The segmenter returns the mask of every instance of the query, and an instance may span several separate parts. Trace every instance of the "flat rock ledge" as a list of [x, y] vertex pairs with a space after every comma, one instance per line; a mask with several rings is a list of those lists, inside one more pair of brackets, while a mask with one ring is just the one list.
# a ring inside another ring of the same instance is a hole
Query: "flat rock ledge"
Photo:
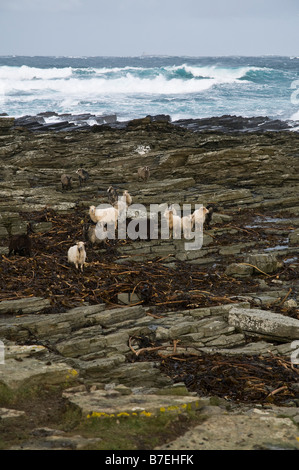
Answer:
[[[206, 418], [203, 423], [162, 449], [299, 449], [298, 432], [299, 415], [298, 398], [287, 406], [237, 405], [209, 397], [199, 398], [161, 372], [157, 362], [143, 359], [142, 349], [136, 338], [145, 337], [158, 344], [164, 356], [175, 354], [182, 359], [189, 355], [213, 354], [262, 356], [273, 355], [289, 360], [299, 346], [299, 320], [275, 311], [278, 305], [285, 312], [298, 308], [299, 179], [298, 134], [291, 132], [256, 132], [262, 122], [252, 121], [252, 132], [244, 132], [248, 123], [238, 131], [225, 119], [216, 120], [212, 129], [206, 121], [171, 124], [167, 121], [135, 120], [121, 129], [113, 120], [104, 119], [103, 124], [66, 133], [65, 123], [49, 129], [35, 119], [24, 122], [4, 118], [0, 120], [0, 157], [3, 164], [0, 185], [0, 254], [3, 260], [8, 255], [8, 236], [26, 232], [27, 221], [32, 219], [35, 238], [55, 232], [55, 220], [47, 216], [48, 210], [64, 215], [76, 213], [87, 215], [89, 205], [107, 202], [107, 188], [113, 184], [121, 194], [127, 188], [135, 201], [145, 205], [167, 203], [213, 204], [215, 208], [211, 227], [204, 232], [203, 249], [189, 251], [182, 248], [182, 241], [168, 240], [139, 241], [119, 247], [117, 263], [125, 265], [127, 260], [147, 261], [160, 257], [165, 265], [176, 267], [182, 261], [206, 270], [213, 266], [224, 267], [225, 275], [239, 285], [253, 279], [257, 286], [255, 292], [230, 292], [220, 306], [171, 311], [164, 315], [152, 315], [147, 307], [125, 305], [141, 300], [125, 292], [119, 292], [118, 308], [107, 308], [105, 304], [91, 305], [87, 303], [60, 313], [50, 313], [51, 304], [46, 292], [27, 296], [17, 291], [18, 300], [5, 300], [14, 296], [14, 290], [7, 292], [0, 305], [0, 392], [7, 396], [48, 385], [62, 388], [65, 400], [81, 412], [84, 419], [105, 419], [118, 414], [120, 419], [138, 412], [144, 420], [159, 413], [186, 413], [191, 406]], [[56, 429], [35, 428], [29, 441], [13, 447], [19, 449], [81, 449], [98, 445], [99, 440], [70, 435]], [[25, 413], [0, 403], [0, 423], [21, 422]], [[147, 183], [137, 181], [137, 167], [149, 165], [152, 175]], [[75, 172], [81, 165], [88, 170], [91, 179], [81, 187]], [[72, 191], [62, 189], [60, 179], [62, 172], [73, 176]], [[18, 265], [18, 256], [5, 262]], [[289, 277], [283, 278], [283, 269], [288, 269]], [[34, 247], [35, 256], [42, 254]]]
[[[141, 335], [149, 336], [160, 342], [163, 353], [180, 357], [191, 354], [213, 353], [263, 355], [271, 354], [289, 356], [294, 349], [294, 339], [298, 338], [299, 321], [267, 310], [250, 308], [248, 301], [206, 308], [168, 312], [165, 317], [157, 318], [147, 314], [147, 309], [140, 305], [109, 309], [103, 305], [83, 306], [55, 315], [36, 313], [34, 299], [22, 299], [23, 308], [33, 309], [30, 314], [0, 318], [0, 336], [4, 340], [5, 364], [0, 365], [0, 389], [16, 393], [27, 388], [49, 385], [63, 386], [63, 397], [73, 406], [79, 409], [84, 419], [137, 416], [145, 419], [163, 413], [184, 413], [191, 409], [203, 414], [206, 422], [162, 449], [253, 449], [284, 448], [299, 449], [298, 431], [299, 411], [297, 407], [282, 408], [269, 405], [268, 410], [258, 406], [255, 410], [248, 406], [233, 407], [229, 411], [226, 403], [211, 407], [211, 398], [200, 398], [194, 393], [189, 393], [183, 383], [174, 384], [170, 378], [162, 374], [154, 361], [129, 361], [133, 354], [142, 356], [142, 350], [130, 340]], [[78, 449], [98, 443], [63, 434], [54, 429], [49, 434], [43, 435], [13, 448], [18, 449], [58, 449], [63, 448]], [[0, 412], [0, 420], [21, 419], [23, 415], [16, 410], [3, 408]], [[248, 343], [246, 339], [247, 334], [258, 335], [259, 340]], [[218, 430], [226, 428], [229, 434], [228, 441]], [[8, 313], [13, 311], [8, 302], [3, 302]]]

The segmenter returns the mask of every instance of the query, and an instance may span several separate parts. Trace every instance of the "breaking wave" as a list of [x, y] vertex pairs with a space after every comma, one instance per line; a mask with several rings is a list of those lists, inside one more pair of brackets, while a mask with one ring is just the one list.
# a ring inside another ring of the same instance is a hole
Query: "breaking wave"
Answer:
[[180, 118], [215, 116], [223, 114], [235, 114], [244, 116], [257, 115], [262, 112], [270, 117], [288, 118], [297, 115], [298, 109], [290, 106], [290, 88], [292, 80], [298, 79], [298, 72], [294, 65], [294, 60], [289, 59], [290, 66], [284, 68], [285, 62], [278, 62], [274, 60], [257, 58], [249, 64], [244, 63], [245, 59], [235, 58], [187, 60], [176, 58], [171, 65], [171, 58], [148, 58], [143, 60], [119, 58], [86, 58], [82, 59], [59, 58], [59, 67], [53, 58], [18, 58], [13, 58], [15, 65], [10, 65], [9, 59], [0, 58], [0, 95], [1, 111], [16, 116], [27, 114], [33, 115], [46, 110], [61, 112], [94, 112], [100, 114], [113, 112], [125, 118], [133, 118], [151, 114], [169, 114], [173, 117]]

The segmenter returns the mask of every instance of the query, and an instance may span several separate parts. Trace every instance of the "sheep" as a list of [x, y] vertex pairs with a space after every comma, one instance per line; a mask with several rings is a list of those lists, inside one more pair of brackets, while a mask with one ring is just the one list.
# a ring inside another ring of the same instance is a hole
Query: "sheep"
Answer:
[[126, 219], [127, 213], [127, 207], [128, 207], [126, 202], [120, 198], [119, 198], [117, 202], [114, 204], [114, 208], [117, 210], [117, 214], [118, 220], [122, 222]]
[[169, 224], [170, 236], [172, 232], [172, 237], [175, 238], [180, 238], [181, 236], [181, 217], [177, 214], [175, 209], [173, 208], [169, 208], [171, 209], [166, 209], [164, 213], [164, 216], [168, 221]]
[[181, 218], [179, 215], [175, 215], [174, 213], [173, 218], [173, 238], [178, 239], [182, 238], [181, 237], [181, 224], [182, 226]]
[[182, 228], [184, 236], [186, 239], [190, 239], [191, 238], [192, 220], [192, 216], [190, 213], [189, 215], [183, 216], [181, 220], [182, 224]]
[[132, 203], [132, 198], [130, 194], [129, 194], [127, 190], [126, 189], [123, 193], [122, 197], [121, 195], [121, 200], [125, 202], [127, 206], [131, 205]]
[[88, 172], [82, 168], [81, 168], [76, 171], [76, 173], [78, 174], [79, 180], [79, 184], [81, 188], [82, 183], [87, 181], [89, 178], [90, 177]]
[[107, 189], [109, 203], [112, 204], [113, 204], [117, 201], [118, 197], [118, 193], [116, 189], [112, 186], [108, 186], [110, 187]]
[[137, 172], [138, 178], [140, 182], [140, 179], [146, 182], [147, 182], [150, 176], [150, 170], [148, 166], [144, 166], [144, 167], [139, 168]]
[[192, 228], [194, 225], [196, 221], [198, 225], [199, 223], [202, 227], [203, 228], [207, 214], [209, 213], [209, 209], [208, 209], [204, 206], [194, 211], [192, 215]]
[[206, 215], [204, 223], [204, 225], [208, 230], [210, 227], [210, 223], [211, 223], [214, 210], [214, 207], [210, 205], [208, 206], [207, 207], [208, 211], [209, 211]]
[[130, 194], [129, 194], [127, 190], [125, 190], [122, 196], [118, 198], [118, 199], [113, 205], [113, 206], [118, 212], [117, 216], [119, 220], [120, 221], [124, 221], [126, 217], [127, 214], [126, 214], [128, 206], [132, 204], [132, 198]]
[[61, 174], [61, 179], [62, 189], [72, 189], [72, 177], [68, 175], [64, 174], [62, 176]]
[[77, 244], [69, 248], [68, 253], [68, 259], [69, 263], [74, 264], [77, 270], [78, 269], [80, 268], [83, 273], [83, 269], [84, 265], [86, 259], [85, 242], [80, 241], [75, 243]]
[[135, 152], [136, 152], [140, 155], [145, 155], [147, 153], [151, 150], [150, 146], [147, 145], [147, 146], [140, 145], [136, 148]]
[[110, 223], [114, 222], [115, 226], [115, 230], [117, 226], [118, 210], [116, 207], [98, 208], [94, 206], [90, 206], [89, 211], [89, 215], [91, 219], [94, 223], [102, 222], [103, 223]]
[[10, 237], [9, 246], [9, 251], [8, 256], [10, 257], [12, 253], [17, 254], [21, 256], [27, 256], [31, 257], [31, 250], [32, 244], [30, 236], [29, 237], [30, 232], [33, 232], [32, 227], [30, 223], [28, 223], [27, 226], [27, 230], [26, 234], [17, 235]]
[[83, 229], [83, 234], [86, 241], [86, 242], [90, 242], [92, 246], [102, 243], [102, 239], [101, 241], [96, 235], [96, 225], [94, 225], [84, 224]]

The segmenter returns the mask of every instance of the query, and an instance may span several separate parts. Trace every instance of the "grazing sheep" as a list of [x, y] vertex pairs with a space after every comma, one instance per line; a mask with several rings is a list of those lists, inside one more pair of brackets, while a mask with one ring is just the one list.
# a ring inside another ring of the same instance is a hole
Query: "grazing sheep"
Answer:
[[118, 210], [118, 209], [114, 207], [100, 208], [97, 209], [95, 206], [90, 206], [89, 211], [89, 215], [91, 219], [94, 223], [102, 222], [103, 223], [110, 223], [114, 222], [115, 226], [115, 230], [117, 226]]
[[138, 178], [140, 182], [140, 179], [146, 182], [147, 182], [150, 176], [150, 170], [148, 166], [144, 166], [144, 167], [139, 168], [137, 172]]
[[81, 241], [79, 241], [73, 246], [69, 248], [68, 253], [68, 261], [73, 264], [75, 265], [76, 269], [81, 269], [82, 272], [86, 258], [85, 243]]
[[33, 231], [30, 223], [28, 223], [27, 226], [27, 233], [25, 234], [17, 235], [10, 237], [9, 246], [9, 251], [8, 256], [10, 257], [12, 253], [17, 254], [21, 256], [27, 256], [31, 257], [31, 249], [32, 243], [29, 234]]
[[110, 187], [107, 190], [109, 203], [113, 205], [117, 200], [118, 198], [118, 193], [116, 189], [112, 186], [108, 186]]
[[208, 209], [204, 206], [194, 211], [192, 215], [192, 228], [194, 225], [196, 221], [198, 224], [202, 224], [202, 228], [205, 222], [205, 219], [208, 213], [209, 213], [209, 209]]
[[72, 177], [68, 176], [70, 175], [63, 174], [62, 176], [61, 174], [61, 181], [63, 191], [64, 189], [69, 190], [67, 189], [72, 189]]
[[80, 188], [83, 182], [85, 183], [89, 178], [90, 177], [88, 172], [82, 168], [81, 168], [76, 171], [77, 175], [78, 173], [79, 181]]

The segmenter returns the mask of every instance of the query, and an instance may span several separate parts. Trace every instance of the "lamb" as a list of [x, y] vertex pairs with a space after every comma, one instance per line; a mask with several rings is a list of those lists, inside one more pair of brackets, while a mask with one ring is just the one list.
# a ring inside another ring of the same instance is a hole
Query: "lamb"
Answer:
[[144, 167], [139, 168], [137, 172], [139, 182], [141, 178], [143, 181], [147, 182], [150, 176], [150, 170], [148, 166], [144, 166]]
[[72, 189], [72, 177], [66, 174], [62, 174], [64, 175], [61, 175], [61, 179], [62, 189]]
[[82, 183], [84, 182], [84, 183], [88, 180], [90, 176], [88, 172], [82, 168], [81, 168], [76, 171], [77, 175], [78, 173], [79, 179], [79, 184], [81, 188]]
[[69, 248], [68, 253], [68, 261], [73, 264], [75, 265], [76, 269], [80, 268], [83, 273], [83, 269], [86, 258], [85, 243], [81, 241], [79, 241], [73, 246]]
[[107, 190], [109, 203], [113, 205], [117, 200], [118, 198], [118, 193], [116, 189], [112, 186], [108, 186], [110, 187]]
[[32, 244], [30, 236], [29, 237], [30, 232], [33, 232], [32, 227], [30, 223], [28, 223], [27, 226], [27, 233], [25, 234], [17, 235], [10, 237], [9, 246], [9, 251], [8, 256], [10, 257], [12, 253], [17, 254], [21, 256], [27, 256], [31, 257], [31, 250]]

